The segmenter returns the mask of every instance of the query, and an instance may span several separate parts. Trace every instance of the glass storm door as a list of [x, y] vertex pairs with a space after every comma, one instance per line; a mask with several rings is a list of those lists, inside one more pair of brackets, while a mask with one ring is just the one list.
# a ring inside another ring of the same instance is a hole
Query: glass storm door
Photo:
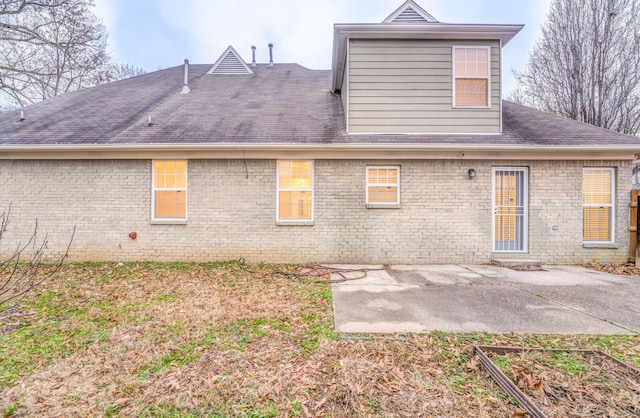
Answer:
[[493, 252], [527, 252], [528, 213], [528, 173], [527, 168], [506, 167], [508, 168], [493, 168]]

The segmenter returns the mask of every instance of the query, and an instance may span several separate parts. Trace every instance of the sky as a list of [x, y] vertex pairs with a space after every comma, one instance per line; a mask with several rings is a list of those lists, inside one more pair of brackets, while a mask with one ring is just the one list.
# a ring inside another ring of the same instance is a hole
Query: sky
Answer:
[[[268, 62], [268, 43], [274, 43], [274, 63], [297, 63], [312, 69], [331, 69], [333, 23], [379, 23], [404, 3], [404, 0], [136, 0], [95, 0], [97, 14], [102, 20], [109, 34], [109, 51], [118, 62], [127, 63], [152, 71], [182, 64], [184, 59], [189, 59], [192, 64], [214, 63], [229, 45], [233, 46], [245, 61], [251, 61], [251, 45], [257, 45], [257, 62]], [[503, 49], [503, 90], [506, 96], [515, 83], [511, 69], [522, 70], [526, 65], [528, 54], [539, 34], [540, 25], [544, 22], [551, 0], [418, 0], [415, 2], [441, 22], [464, 23], [525, 24], [524, 29]]]

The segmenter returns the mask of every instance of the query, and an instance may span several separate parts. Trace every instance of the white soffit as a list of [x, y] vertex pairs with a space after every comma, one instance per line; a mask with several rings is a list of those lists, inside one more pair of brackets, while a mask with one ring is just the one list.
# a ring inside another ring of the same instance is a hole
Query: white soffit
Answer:
[[404, 4], [383, 21], [383, 23], [413, 24], [432, 23], [438, 23], [438, 20], [428, 13], [414, 2], [411, 0], [407, 0]]
[[253, 72], [250, 68], [244, 61], [233, 47], [229, 46], [214, 64], [207, 74], [232, 75], [240, 75], [253, 74]]

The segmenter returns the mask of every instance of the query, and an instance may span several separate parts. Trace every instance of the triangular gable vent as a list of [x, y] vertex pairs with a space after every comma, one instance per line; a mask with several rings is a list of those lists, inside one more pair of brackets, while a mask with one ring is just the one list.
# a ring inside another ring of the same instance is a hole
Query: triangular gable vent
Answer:
[[434, 23], [439, 23], [436, 19], [411, 0], [408, 0], [399, 8], [386, 19], [385, 19], [383, 23], [413, 24]]
[[253, 74], [253, 72], [232, 46], [229, 46], [214, 64], [207, 74], [234, 75], [240, 75]]

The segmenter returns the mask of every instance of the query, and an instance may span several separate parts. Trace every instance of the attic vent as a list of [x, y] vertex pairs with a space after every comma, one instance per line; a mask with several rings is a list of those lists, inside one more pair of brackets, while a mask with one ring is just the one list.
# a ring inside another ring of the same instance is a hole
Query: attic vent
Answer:
[[439, 23], [436, 19], [419, 6], [412, 0], [408, 0], [387, 18], [383, 23], [412, 24]]
[[408, 8], [404, 11], [393, 20], [394, 23], [423, 23], [427, 21], [417, 12], [411, 8]]
[[231, 45], [229, 46], [208, 72], [208, 74], [231, 75], [253, 74], [253, 72]]

